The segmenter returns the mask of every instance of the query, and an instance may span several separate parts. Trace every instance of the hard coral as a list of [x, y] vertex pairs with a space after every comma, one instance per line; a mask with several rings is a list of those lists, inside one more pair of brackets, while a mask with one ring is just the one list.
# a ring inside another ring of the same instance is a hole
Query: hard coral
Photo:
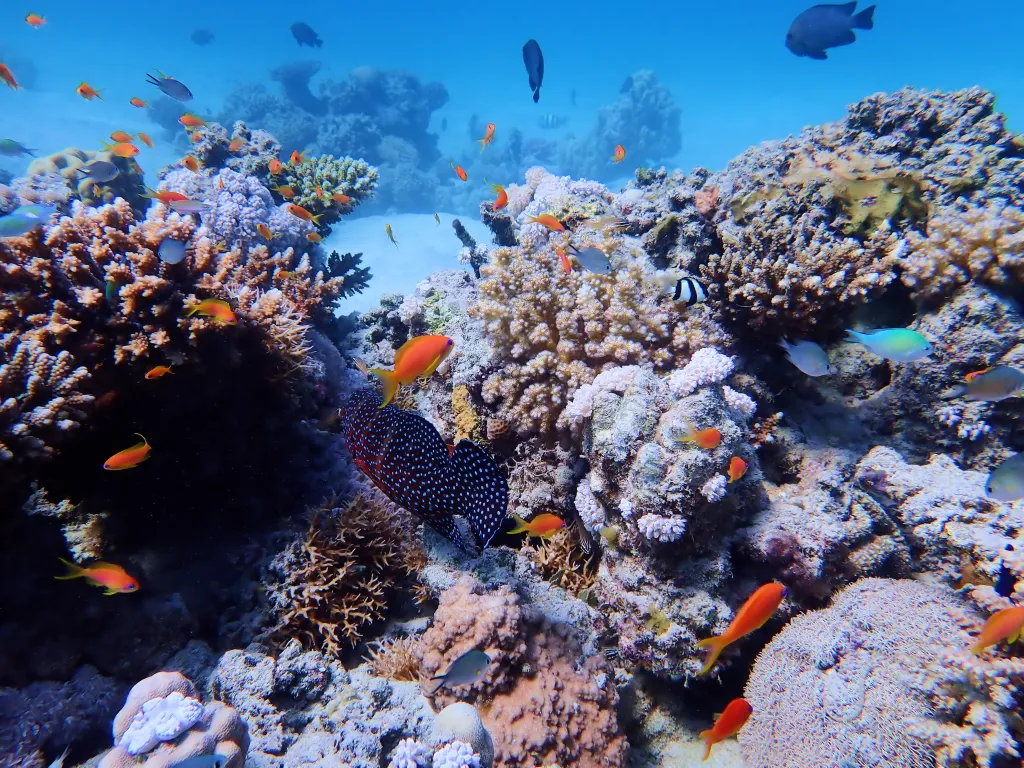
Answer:
[[396, 583], [411, 574], [404, 567], [403, 551], [416, 546], [402, 513], [378, 497], [359, 496], [343, 509], [330, 502], [312, 513], [308, 532], [277, 557], [270, 567], [275, 582], [269, 588], [270, 599], [278, 614], [278, 623], [272, 633], [279, 638], [300, 638], [307, 645], [337, 657], [345, 647], [356, 645], [367, 627], [383, 618]]
[[[140, 195], [144, 190], [141, 169], [131, 158], [121, 158], [108, 151], [94, 152], [71, 147], [35, 160], [29, 165], [26, 175], [30, 177], [58, 174], [74, 189], [74, 197], [91, 207], [112, 203], [119, 197], [128, 201], [137, 214], [146, 208], [146, 202]], [[114, 164], [118, 172], [114, 179], [103, 182], [94, 182], [82, 170], [84, 166], [96, 161]]]
[[[134, 685], [124, 706], [114, 720], [115, 747], [107, 753], [99, 763], [101, 768], [163, 767], [172, 768], [192, 758], [218, 754], [227, 758], [226, 768], [243, 768], [249, 745], [249, 731], [234, 709], [218, 701], [204, 706], [198, 701], [199, 695], [191, 681], [177, 672], [160, 672]], [[136, 756], [147, 755], [141, 763]]]
[[966, 629], [977, 625], [948, 590], [908, 580], [862, 579], [839, 594], [829, 608], [796, 617], [759, 655], [743, 695], [753, 707], [753, 715], [738, 736], [746, 761], [763, 768], [810, 765], [833, 768], [849, 764], [897, 768], [930, 768], [934, 764], [931, 749], [909, 731], [911, 725], [930, 715], [930, 707], [923, 694], [908, 681], [949, 647], [964, 647], [971, 641]]
[[[335, 159], [333, 155], [324, 155], [309, 159], [297, 166], [286, 164], [282, 180], [277, 183], [282, 187], [290, 187], [294, 192], [294, 196], [288, 198], [287, 202], [302, 206], [315, 216], [323, 216], [318, 229], [323, 236], [331, 232], [330, 224], [338, 221], [343, 214], [349, 213], [361, 202], [372, 196], [378, 184], [378, 173], [376, 168], [361, 160], [345, 157]], [[332, 198], [336, 193], [350, 197], [350, 202], [341, 203]]]

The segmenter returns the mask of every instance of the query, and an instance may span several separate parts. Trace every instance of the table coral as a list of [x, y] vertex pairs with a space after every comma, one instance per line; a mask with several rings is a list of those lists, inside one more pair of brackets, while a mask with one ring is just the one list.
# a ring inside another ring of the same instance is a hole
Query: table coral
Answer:
[[743, 694], [753, 707], [753, 715], [738, 736], [745, 760], [762, 768], [809, 766], [833, 768], [849, 764], [897, 768], [931, 768], [934, 764], [931, 748], [909, 731], [911, 725], [930, 716], [930, 707], [924, 696], [909, 681], [950, 647], [966, 647], [971, 638], [966, 629], [978, 627], [977, 619], [967, 614], [950, 590], [908, 580], [862, 579], [836, 596], [829, 608], [795, 617], [758, 656]]
[[[199, 701], [199, 695], [193, 683], [178, 672], [159, 672], [135, 685], [130, 691], [124, 706], [115, 718], [113, 727], [115, 747], [107, 753], [99, 763], [101, 768], [165, 767], [172, 768], [192, 758], [216, 754], [226, 756], [228, 768], [243, 768], [249, 745], [248, 729], [234, 708], [218, 701], [203, 706]], [[144, 754], [145, 758], [141, 763], [136, 757]]]
[[335, 507], [331, 501], [312, 514], [308, 532], [277, 556], [270, 567], [273, 581], [268, 588], [269, 597], [279, 617], [272, 634], [279, 638], [299, 638], [306, 644], [336, 657], [345, 648], [359, 642], [366, 628], [384, 617], [395, 583], [414, 574], [410, 552], [415, 550], [410, 524], [401, 511], [379, 497], [360, 497], [344, 507]]

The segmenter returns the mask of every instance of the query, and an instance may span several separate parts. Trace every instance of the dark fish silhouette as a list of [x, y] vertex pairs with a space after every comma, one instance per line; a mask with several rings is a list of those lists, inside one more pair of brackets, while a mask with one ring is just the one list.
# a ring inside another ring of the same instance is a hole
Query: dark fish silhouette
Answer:
[[207, 45], [213, 42], [215, 38], [214, 34], [207, 30], [203, 29], [197, 29], [192, 32], [190, 38], [193, 43], [202, 46]]
[[297, 22], [291, 26], [291, 31], [299, 46], [307, 45], [310, 47], [322, 47], [323, 42], [312, 28], [308, 25], [301, 22]]
[[157, 87], [164, 93], [171, 98], [181, 102], [186, 102], [192, 100], [193, 96], [190, 90], [182, 83], [170, 77], [165, 77], [158, 70], [159, 78], [147, 73], [147, 82]]
[[840, 4], [830, 4], [816, 5], [801, 13], [793, 22], [786, 36], [786, 47], [796, 55], [821, 60], [828, 58], [825, 49], [851, 44], [857, 40], [853, 29], [869, 30], [873, 28], [873, 20], [874, 4], [856, 14], [856, 2]]
[[523, 46], [523, 58], [529, 78], [529, 83], [530, 87], [533, 92], [533, 100], [536, 104], [539, 101], [540, 89], [543, 82], [544, 70], [543, 56], [539, 45], [535, 40], [531, 39]]
[[418, 516], [463, 549], [465, 545], [453, 518], [456, 513], [466, 518], [482, 546], [487, 546], [504, 525], [507, 513], [508, 487], [504, 476], [489, 455], [471, 441], [463, 439], [450, 452], [434, 425], [418, 415], [391, 405], [381, 408], [382, 399], [373, 389], [365, 388], [353, 393], [342, 409], [342, 433], [355, 463], [389, 499]]

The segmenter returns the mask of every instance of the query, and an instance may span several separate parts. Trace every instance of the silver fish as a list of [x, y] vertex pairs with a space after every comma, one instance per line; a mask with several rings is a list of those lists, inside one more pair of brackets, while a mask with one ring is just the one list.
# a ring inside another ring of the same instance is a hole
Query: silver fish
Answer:
[[491, 662], [490, 658], [485, 652], [478, 650], [472, 650], [465, 653], [453, 662], [443, 675], [434, 676], [432, 680], [438, 683], [434, 690], [434, 692], [445, 686], [464, 685], [474, 683], [481, 679], [486, 672]]
[[981, 372], [971, 375], [966, 384], [956, 386], [941, 395], [942, 399], [951, 399], [962, 395], [970, 401], [998, 402], [1024, 393], [1024, 372], [1012, 367], [1003, 365], [993, 367]]
[[197, 200], [185, 199], [187, 200], [178, 200], [172, 201], [168, 204], [170, 208], [179, 213], [199, 213], [210, 207], [210, 204]]
[[181, 241], [170, 238], [165, 238], [158, 248], [158, 255], [160, 260], [168, 264], [176, 264], [181, 262], [186, 257], [186, 243]]
[[111, 162], [103, 160], [95, 160], [79, 168], [78, 171], [91, 180], [98, 183], [110, 181], [116, 178], [120, 172], [116, 165]]
[[613, 270], [612, 266], [606, 255], [602, 251], [595, 247], [589, 247], [582, 249], [578, 249], [570, 245], [574, 255], [584, 269], [593, 273], [600, 274], [610, 274]]
[[805, 339], [791, 344], [784, 339], [779, 342], [779, 346], [785, 350], [787, 359], [805, 375], [816, 377], [833, 374], [837, 371], [830, 363], [826, 351], [816, 343]]
[[999, 501], [1009, 502], [1024, 498], [1024, 453], [1018, 453], [1004, 461], [992, 470], [986, 482], [985, 489], [988, 496]]
[[181, 102], [187, 102], [192, 100], [193, 96], [190, 90], [181, 82], [170, 77], [165, 77], [158, 71], [159, 78], [147, 73], [147, 82], [157, 87], [164, 93], [171, 98]]

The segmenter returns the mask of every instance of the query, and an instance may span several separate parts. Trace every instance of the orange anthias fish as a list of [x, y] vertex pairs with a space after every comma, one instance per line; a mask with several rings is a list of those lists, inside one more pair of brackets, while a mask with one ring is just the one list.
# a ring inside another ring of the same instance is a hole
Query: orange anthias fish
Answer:
[[130, 101], [131, 105], [137, 108], [144, 108], [148, 107], [148, 103], [137, 97], [133, 97]]
[[385, 229], [390, 241], [398, 247], [398, 242], [394, 237], [392, 229], [389, 223], [385, 225]]
[[342, 193], [336, 193], [331, 197], [334, 201], [344, 205], [352, 202], [352, 198]]
[[198, 173], [200, 169], [199, 161], [193, 156], [187, 156], [182, 160], [181, 164], [186, 168], [194, 173]]
[[193, 131], [190, 135], [189, 139], [191, 143], [198, 143], [202, 141], [203, 137], [201, 133], [197, 131]]
[[307, 233], [306, 238], [307, 240], [314, 243], [320, 243], [322, 240], [322, 238], [317, 232]]
[[481, 152], [493, 141], [496, 128], [495, 123], [488, 123], [485, 132], [485, 136], [478, 140], [481, 144]]
[[178, 122], [187, 128], [195, 128], [202, 127], [207, 125], [206, 121], [191, 113], [186, 113], [180, 117], [179, 116]]
[[556, 248], [556, 252], [558, 255], [563, 269], [566, 274], [570, 274], [572, 271], [571, 263], [566, 254], [564, 248]]
[[550, 513], [543, 513], [527, 521], [513, 513], [512, 518], [515, 523], [514, 527], [507, 532], [510, 534], [527, 533], [528, 535], [544, 538], [549, 538], [566, 525], [560, 517]]
[[617, 144], [614, 150], [613, 160], [615, 163], [619, 163], [623, 161], [626, 155], [626, 150], [621, 144]]
[[396, 351], [394, 370], [376, 369], [369, 369], [368, 373], [373, 374], [381, 381], [383, 398], [382, 408], [392, 400], [400, 385], [409, 385], [418, 378], [430, 376], [452, 351], [454, 343], [451, 338], [441, 335], [425, 335], [411, 338]]
[[136, 146], [129, 142], [119, 142], [112, 145], [101, 142], [101, 144], [106, 151], [110, 151], [115, 156], [127, 159], [134, 157], [139, 154], [139, 150]]
[[760, 587], [740, 608], [724, 634], [705, 639], [698, 643], [697, 648], [710, 648], [706, 664], [699, 674], [703, 675], [712, 668], [721, 653], [727, 646], [764, 625], [776, 610], [788, 592], [782, 584], [771, 582]]
[[76, 93], [87, 100], [92, 100], [95, 98], [99, 98], [103, 100], [98, 91], [88, 84], [83, 81], [76, 89]]
[[63, 559], [59, 558], [68, 569], [66, 575], [53, 577], [57, 580], [68, 580], [78, 578], [85, 578], [90, 584], [105, 588], [105, 595], [136, 592], [140, 586], [138, 581], [125, 572], [121, 566], [103, 562], [99, 562], [86, 567], [81, 567]]
[[33, 28], [39, 28], [46, 23], [45, 18], [37, 14], [29, 13], [25, 18], [26, 23]]
[[739, 457], [733, 456], [730, 460], [728, 471], [728, 482], [732, 483], [743, 477], [747, 469], [747, 463]]
[[735, 734], [745, 725], [752, 713], [752, 706], [744, 698], [737, 698], [729, 702], [725, 709], [717, 718], [712, 729], [702, 731], [698, 736], [706, 742], [703, 762], [709, 758], [712, 746]]
[[110, 136], [111, 140], [118, 143], [123, 143], [132, 142], [133, 136], [123, 131], [114, 131]]
[[151, 139], [147, 134], [141, 132], [137, 134], [139, 140], [141, 141], [150, 148], [154, 148], [154, 145]]
[[294, 189], [290, 186], [281, 186], [275, 185], [272, 189], [280, 194], [284, 199], [290, 199], [294, 197], [295, 193]]
[[288, 212], [297, 217], [305, 221], [311, 222], [316, 225], [319, 225], [319, 220], [323, 214], [314, 215], [304, 208], [296, 204], [288, 204], [285, 207]]
[[188, 200], [189, 198], [185, 195], [177, 192], [167, 191], [157, 191], [147, 187], [147, 192], [139, 196], [145, 198], [156, 199], [167, 206], [171, 202]]
[[318, 198], [322, 198], [324, 197], [324, 193], [323, 189], [319, 186], [318, 185], [315, 189], [315, 193]]
[[976, 643], [971, 647], [971, 651], [976, 655], [980, 656], [986, 648], [997, 644], [1003, 641], [1013, 643], [1020, 639], [1024, 630], [1024, 605], [1000, 610], [990, 616], [986, 622]]
[[145, 375], [145, 379], [150, 380], [154, 380], [168, 374], [173, 374], [171, 366], [165, 365], [158, 365], [149, 370]]
[[213, 318], [217, 322], [230, 325], [237, 325], [237, 318], [227, 301], [212, 298], [202, 300], [188, 311], [185, 316], [189, 317], [196, 313]]
[[302, 164], [308, 160], [301, 151], [295, 150], [294, 149], [289, 159], [289, 161], [293, 166], [297, 166]]
[[450, 161], [450, 165], [460, 179], [465, 182], [468, 178], [466, 171], [460, 166], [455, 165], [453, 161]]
[[246, 145], [246, 141], [241, 138], [237, 138], [232, 140], [229, 144], [229, 151], [233, 153], [240, 151]]
[[701, 430], [696, 430], [689, 422], [685, 422], [688, 432], [682, 439], [685, 441], [692, 442], [701, 448], [707, 450], [711, 450], [715, 448], [720, 444], [722, 436], [720, 431], [715, 428], [709, 428]]
[[271, 240], [275, 237], [275, 233], [266, 225], [262, 223], [258, 223], [256, 228], [258, 232], [261, 236], [267, 240]]
[[280, 174], [283, 170], [283, 164], [279, 160], [275, 158], [270, 161], [269, 166], [269, 172], [274, 175]]
[[530, 222], [540, 224], [551, 231], [565, 231], [565, 227], [557, 219], [553, 214], [545, 213], [538, 216], [527, 216]]
[[16, 90], [21, 88], [10, 69], [4, 64], [0, 63], [0, 78], [12, 89]]
[[497, 195], [496, 201], [492, 205], [492, 210], [497, 211], [502, 209], [507, 206], [509, 201], [507, 192], [501, 184], [491, 184], [485, 180]]
[[135, 433], [142, 439], [142, 442], [114, 454], [102, 465], [105, 470], [124, 470], [133, 468], [148, 458], [151, 448], [144, 436], [139, 433]]

